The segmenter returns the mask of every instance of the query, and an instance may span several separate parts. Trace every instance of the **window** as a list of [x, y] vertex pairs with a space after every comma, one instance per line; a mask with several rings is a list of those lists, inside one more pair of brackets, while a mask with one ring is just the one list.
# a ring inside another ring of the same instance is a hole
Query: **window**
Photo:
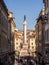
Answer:
[[48, 29], [47, 31], [47, 42], [48, 40]]
[[32, 45], [32, 50], [34, 48]]
[[47, 8], [48, 6], [48, 0], [47, 1]]
[[17, 43], [16, 43], [17, 45], [19, 44]]
[[33, 37], [32, 40], [33, 42]]
[[15, 48], [18, 49], [18, 47]]
[[19, 38], [15, 39], [18, 40], [18, 39]]
[[47, 41], [47, 34], [45, 30], [45, 41]]
[[33, 43], [32, 44], [33, 46]]
[[1, 34], [0, 36], [0, 53], [1, 51]]
[[48, 30], [48, 42], [49, 40], [49, 28]]
[[49, 28], [46, 32], [45, 30], [45, 41], [49, 41]]
[[20, 48], [24, 47], [23, 46], [22, 42], [21, 44], [20, 42]]

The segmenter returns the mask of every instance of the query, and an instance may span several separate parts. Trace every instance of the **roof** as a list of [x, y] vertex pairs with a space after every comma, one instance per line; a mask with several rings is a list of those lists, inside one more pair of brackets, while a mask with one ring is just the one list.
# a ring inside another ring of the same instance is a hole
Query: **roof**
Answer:
[[13, 12], [9, 10], [8, 9], [8, 13], [14, 14], [13, 13]]
[[18, 34], [23, 34], [23, 30], [18, 30]]
[[[27, 31], [27, 35], [26, 33], [27, 37], [30, 36], [32, 37], [36, 35], [36, 34], [35, 30], [32, 30], [28, 29]], [[23, 36], [23, 30], [20, 30], [16, 31], [15, 35], [16, 33], [16, 38], [21, 37], [19, 36]]]
[[20, 38], [21, 35], [22, 37], [23, 32], [20, 30], [16, 31], [15, 30], [15, 34], [14, 32], [16, 38]]
[[29, 29], [28, 28], [27, 32], [35, 32], [35, 30]]

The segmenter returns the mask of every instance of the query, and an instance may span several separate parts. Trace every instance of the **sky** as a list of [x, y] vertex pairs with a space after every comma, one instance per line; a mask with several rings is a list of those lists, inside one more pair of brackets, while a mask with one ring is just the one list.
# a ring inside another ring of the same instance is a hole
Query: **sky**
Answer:
[[23, 29], [23, 25], [24, 15], [26, 15], [27, 27], [27, 29], [35, 29], [36, 22], [36, 18], [37, 19], [40, 12], [43, 7], [43, 0], [4, 0], [6, 5], [9, 10], [13, 12], [13, 16], [15, 17], [14, 21], [16, 25], [16, 28], [19, 29]]

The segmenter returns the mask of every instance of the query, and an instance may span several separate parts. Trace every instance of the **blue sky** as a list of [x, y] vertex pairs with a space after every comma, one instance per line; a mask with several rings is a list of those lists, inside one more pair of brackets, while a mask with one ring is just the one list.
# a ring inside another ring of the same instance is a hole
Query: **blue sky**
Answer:
[[30, 29], [34, 29], [35, 27], [36, 22], [36, 18], [37, 18], [43, 6], [43, 0], [4, 0], [8, 9], [13, 12], [13, 16], [15, 17], [15, 20], [14, 20], [16, 24], [16, 27], [19, 29], [23, 29], [23, 23], [24, 15], [26, 15], [27, 23], [27, 28]]

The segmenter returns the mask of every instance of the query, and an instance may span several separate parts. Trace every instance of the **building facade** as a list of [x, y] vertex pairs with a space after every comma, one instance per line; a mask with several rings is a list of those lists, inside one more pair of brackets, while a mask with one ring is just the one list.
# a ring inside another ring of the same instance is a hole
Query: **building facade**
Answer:
[[[46, 64], [49, 63], [49, 0], [43, 0], [45, 8], [46, 21], [45, 28], [45, 60]], [[45, 20], [44, 19], [44, 21], [45, 21]]]
[[10, 51], [8, 41], [8, 10], [3, 0], [0, 0], [0, 63], [3, 63], [1, 64], [5, 63], [7, 56], [6, 58], [7, 55]]
[[[12, 16], [12, 18], [9, 18], [9, 14], [11, 16], [9, 13], [8, 9], [7, 9], [6, 5], [3, 0], [0, 0], [0, 64], [3, 65], [8, 65], [12, 64], [13, 65], [14, 61], [14, 54], [13, 56], [14, 52], [14, 37], [13, 33], [15, 33], [13, 31], [15, 28], [16, 27]], [[12, 22], [11, 23], [11, 21], [12, 21]]]
[[8, 29], [10, 27], [9, 31], [10, 29], [10, 56], [11, 60], [10, 63], [11, 61], [13, 65], [14, 65], [15, 59], [15, 43], [14, 39], [15, 41], [14, 33], [16, 28], [16, 24], [15, 24], [13, 15], [11, 14], [14, 14], [10, 11], [8, 11], [9, 16], [8, 17], [9, 21], [9, 25]]
[[36, 31], [36, 50], [37, 60], [37, 64], [42, 64], [43, 61], [44, 63], [45, 56], [44, 58], [45, 54], [45, 22], [42, 16], [45, 14], [45, 8], [43, 8], [40, 13], [38, 18], [37, 18]]
[[[28, 54], [28, 55], [33, 56], [33, 57], [37, 55], [35, 55], [36, 47], [35, 41], [36, 37], [36, 33], [35, 30], [27, 30], [26, 39], [27, 37], [26, 44], [27, 42], [27, 46], [28, 50], [27, 48]], [[23, 41], [23, 30], [18, 30], [17, 32], [16, 30], [14, 36], [15, 34], [15, 49], [16, 53], [19, 52], [21, 52], [22, 49], [24, 44]]]
[[15, 51], [16, 53], [21, 51], [21, 49], [23, 42], [23, 38], [22, 34], [23, 36], [23, 31], [19, 30], [15, 30], [14, 34], [15, 42]]
[[35, 41], [36, 37], [36, 33], [35, 30], [27, 30], [27, 38], [28, 48], [28, 52], [29, 52], [31, 56], [35, 57], [36, 55], [35, 56], [36, 46]]

